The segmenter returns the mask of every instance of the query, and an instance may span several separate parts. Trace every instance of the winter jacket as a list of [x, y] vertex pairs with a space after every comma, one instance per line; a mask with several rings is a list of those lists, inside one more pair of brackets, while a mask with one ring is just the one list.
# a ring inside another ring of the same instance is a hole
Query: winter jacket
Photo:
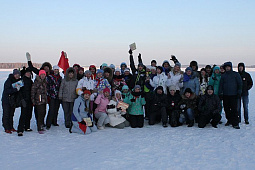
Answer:
[[170, 94], [168, 95], [167, 100], [167, 109], [169, 109], [171, 111], [180, 109], [179, 108], [179, 107], [178, 105], [182, 98], [180, 94], [175, 93], [175, 95], [173, 96]]
[[83, 94], [83, 88], [86, 88], [88, 90], [93, 90], [95, 88], [94, 79], [93, 81], [90, 77], [89, 79], [86, 77], [84, 77], [80, 80], [79, 80], [76, 90], [77, 94], [79, 95]]
[[166, 84], [168, 87], [173, 86], [175, 86], [176, 90], [180, 91], [183, 86], [183, 80], [182, 82], [183, 78], [183, 72], [174, 73], [172, 70], [170, 73], [169, 73], [171, 77], [169, 78], [171, 79], [168, 79]]
[[239, 69], [239, 66], [243, 66], [243, 70], [241, 73], [239, 70], [240, 77], [241, 75], [242, 83], [242, 96], [246, 96], [250, 94], [249, 93], [248, 91], [252, 88], [253, 84], [253, 81], [250, 75], [250, 74], [245, 71], [245, 67], [244, 63], [239, 63], [238, 66]]
[[119, 111], [117, 111], [117, 102], [113, 100], [111, 100], [108, 104], [108, 106], [113, 105], [114, 107], [115, 108], [111, 108], [107, 109], [107, 111], [110, 121], [110, 125], [114, 127], [115, 126], [120, 124], [126, 121], [126, 119], [122, 116], [120, 116], [125, 114], [126, 113]]
[[106, 113], [106, 109], [109, 102], [109, 98], [104, 96], [103, 94], [99, 94], [94, 102], [96, 105], [97, 103], [97, 108], [95, 110], [95, 114], [99, 112], [101, 112]]
[[145, 84], [144, 91], [147, 92], [153, 92], [154, 91], [154, 87], [151, 86], [150, 81], [151, 80], [153, 80], [153, 78], [158, 74], [149, 74], [150, 80], [147, 80], [146, 79]]
[[[209, 84], [207, 85], [212, 85], [214, 88], [214, 94], [219, 95], [219, 88], [221, 77], [221, 73], [217, 74], [214, 73], [216, 66], [213, 71], [213, 73], [209, 80]], [[219, 67], [218, 68], [219, 70]]]
[[[90, 112], [89, 114], [89, 105], [90, 101], [89, 100], [85, 100], [83, 96], [81, 95], [76, 99], [74, 103], [73, 112], [71, 118], [73, 124], [72, 128], [72, 132], [80, 133], [82, 134], [86, 134], [97, 131], [97, 129], [94, 122], [93, 121], [93, 116]], [[79, 122], [83, 121], [83, 118], [90, 118], [93, 123], [93, 126], [91, 127], [85, 126], [79, 123]], [[89, 127], [89, 131], [88, 129]]]
[[14, 83], [18, 81], [20, 81], [20, 79], [15, 79], [13, 74], [9, 74], [8, 78], [7, 79], [4, 84], [4, 88], [2, 96], [2, 102], [8, 104], [6, 103], [11, 104], [9, 100], [9, 97], [12, 96], [15, 98], [17, 98], [15, 97], [21, 94], [20, 91], [17, 90], [17, 88], [13, 88], [12, 85]]
[[[186, 88], [190, 88], [192, 91], [193, 92], [198, 96], [199, 94], [199, 90], [200, 86], [199, 81], [197, 77], [196, 78], [193, 71], [191, 77], [188, 81], [184, 82], [186, 81], [183, 82], [183, 86], [181, 90], [181, 94], [184, 94], [184, 92]], [[184, 77], [185, 75], [187, 73], [184, 73]]]
[[153, 80], [150, 79], [150, 84], [153, 88], [154, 86], [154, 91], [158, 86], [162, 86], [163, 88], [164, 93], [166, 94], [167, 92], [167, 87], [166, 83], [168, 79], [168, 78], [163, 71], [161, 74], [156, 74], [158, 75], [154, 76]]
[[47, 94], [50, 98], [54, 99], [58, 99], [58, 95], [60, 86], [61, 84], [62, 78], [59, 74], [57, 75], [51, 75], [47, 76]]
[[128, 89], [131, 89], [130, 84], [132, 78], [132, 74], [128, 74], [130, 75], [123, 75], [123, 77], [127, 86], [130, 88]]
[[31, 91], [33, 83], [33, 81], [31, 80], [32, 79], [25, 76], [24, 75], [22, 79], [24, 84], [24, 85], [22, 89], [21, 90], [23, 98], [25, 101], [31, 103]]
[[111, 89], [111, 85], [109, 83], [107, 79], [101, 78], [96, 78], [94, 81], [94, 89], [95, 87], [98, 91], [98, 93], [102, 93], [105, 88], [108, 87], [110, 89]]
[[164, 92], [161, 94], [157, 94], [157, 88], [152, 95], [151, 99], [153, 99], [149, 102], [151, 103], [151, 107], [150, 107], [152, 112], [156, 112], [160, 110], [163, 106], [164, 107], [166, 108], [168, 104], [167, 101], [167, 96], [168, 95], [164, 94]]
[[222, 108], [220, 100], [218, 96], [214, 94], [210, 95], [206, 93], [205, 95], [201, 96], [200, 100], [199, 101], [198, 110], [199, 110], [201, 115], [214, 114], [220, 114]]
[[[93, 74], [91, 74], [91, 79], [94, 80], [96, 79], [96, 72]], [[90, 71], [93, 67], [96, 71], [96, 66], [92, 65], [90, 65], [89, 68]]]
[[227, 65], [231, 67], [231, 69], [230, 71], [226, 71], [221, 77], [219, 91], [219, 95], [225, 95], [229, 96], [240, 95], [242, 94], [242, 81], [241, 77], [237, 72], [233, 71], [232, 67], [232, 63], [230, 62], [228, 62], [224, 64], [224, 66], [228, 66]]
[[[133, 89], [135, 85], [140, 85], [141, 89], [141, 91], [143, 91], [145, 83], [146, 75], [146, 70], [145, 66], [140, 72], [137, 68], [136, 70], [133, 57], [133, 55], [130, 55], [130, 66], [132, 73], [132, 78], [130, 84], [130, 88]], [[140, 59], [139, 64], [142, 64], [141, 57]]]
[[112, 86], [112, 91], [119, 90], [121, 91], [123, 86], [126, 85], [125, 81], [122, 75], [118, 76], [114, 75], [113, 77]]
[[[77, 98], [76, 89], [78, 82], [78, 80], [76, 78], [76, 74], [75, 70], [71, 67], [67, 69], [65, 75], [64, 79], [62, 81], [60, 86], [58, 98], [63, 101], [66, 102], [75, 102], [73, 101]], [[69, 75], [68, 75], [71, 70], [74, 72], [74, 75], [72, 79], [69, 78]]]
[[[108, 80], [109, 84], [112, 85], [113, 79], [113, 72], [111, 68], [109, 67], [108, 67], [104, 68], [103, 72], [104, 70], [103, 77]], [[105, 76], [105, 72], [108, 72], [109, 74], [109, 76], [107, 77]]]
[[178, 107], [179, 109], [181, 105], [185, 104], [186, 106], [185, 110], [186, 109], [189, 109], [187, 108], [193, 109], [193, 110], [197, 108], [197, 97], [193, 92], [189, 98], [188, 98], [184, 95], [182, 95], [182, 98], [178, 105]]
[[208, 79], [209, 81], [208, 77], [203, 77], [201, 78], [200, 79], [200, 90], [199, 95], [204, 95], [206, 93], [206, 89], [208, 85]]
[[38, 105], [47, 104], [47, 86], [46, 77], [43, 81], [39, 76], [36, 76], [36, 78], [33, 85], [32, 84], [31, 94], [31, 98], [32, 102], [34, 105]]
[[137, 95], [135, 94], [137, 93], [133, 93], [131, 94], [127, 97], [124, 100], [125, 103], [129, 104], [128, 114], [129, 113], [131, 115], [142, 115], [144, 114], [143, 109], [143, 105], [147, 104], [146, 103], [144, 97], [141, 96], [141, 94]]

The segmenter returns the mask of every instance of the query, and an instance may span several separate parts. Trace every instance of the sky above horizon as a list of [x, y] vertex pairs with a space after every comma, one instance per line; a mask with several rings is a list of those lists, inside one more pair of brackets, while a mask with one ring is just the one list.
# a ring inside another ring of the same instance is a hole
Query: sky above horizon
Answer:
[[[138, 48], [134, 52], [135, 57], [141, 52], [144, 64], [149, 64], [152, 59], [156, 59], [160, 65], [164, 60], [169, 59], [172, 54], [176, 56], [182, 64], [188, 64], [192, 60], [196, 60], [200, 64], [220, 64], [226, 61], [232, 61], [235, 66], [238, 62], [243, 62], [247, 65], [255, 65], [255, 1], [251, 0], [216, 0], [212, 1], [196, 0], [192, 1], [188, 0], [171, 0], [153, 1], [139, 0], [124, 1], [112, 0], [88, 1], [78, 0], [74, 1], [68, 0], [56, 0], [52, 1], [48, 0], [41, 1], [27, 0], [23, 1], [13, 0], [0, 0], [0, 56], [1, 62], [26, 62], [25, 52], [30, 52], [33, 62], [38, 63], [48, 61], [55, 65], [57, 64], [62, 50], [67, 52], [70, 64], [78, 63], [85, 66], [92, 64], [100, 65], [103, 63], [119, 65], [122, 61], [129, 63], [129, 44], [135, 42]], [[135, 61], [137, 65], [137, 59]]]

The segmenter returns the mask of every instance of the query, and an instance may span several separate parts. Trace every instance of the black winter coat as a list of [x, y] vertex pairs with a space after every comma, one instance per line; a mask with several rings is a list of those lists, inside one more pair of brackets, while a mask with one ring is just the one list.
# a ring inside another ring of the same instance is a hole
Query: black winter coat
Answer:
[[25, 101], [30, 103], [31, 101], [32, 103], [31, 98], [31, 90], [33, 83], [33, 81], [31, 80], [32, 79], [25, 76], [24, 75], [22, 79], [24, 84], [24, 85], [22, 89], [21, 90], [23, 98]]
[[163, 92], [161, 95], [156, 93], [156, 90], [155, 93], [152, 93], [151, 102], [150, 100], [151, 104], [151, 111], [156, 112], [154, 111], [158, 111], [161, 109], [159, 108], [166, 107], [167, 107], [167, 94], [166, 96]]
[[242, 83], [242, 96], [246, 96], [250, 94], [249, 93], [248, 91], [252, 88], [253, 84], [253, 81], [250, 75], [250, 74], [245, 71], [245, 65], [243, 63], [239, 63], [238, 65], [238, 69], [240, 65], [242, 65], [244, 69], [241, 73], [239, 70], [240, 77], [241, 75]]
[[182, 95], [182, 98], [178, 105], [178, 107], [179, 109], [181, 105], [185, 104], [186, 106], [185, 110], [186, 109], [190, 108], [194, 110], [197, 109], [197, 97], [193, 92], [189, 98], [188, 98], [184, 95]]
[[167, 109], [169, 109], [171, 111], [175, 110], [179, 110], [179, 109], [178, 105], [181, 100], [182, 99], [180, 94], [175, 93], [175, 94], [174, 96], [170, 95], [168, 95], [167, 100], [168, 104], [167, 102]]
[[210, 95], [209, 96], [206, 92], [206, 94], [201, 96], [200, 101], [199, 99], [198, 110], [199, 110], [201, 115], [216, 114], [220, 114], [220, 112], [222, 108], [220, 100], [218, 96], [214, 94]]

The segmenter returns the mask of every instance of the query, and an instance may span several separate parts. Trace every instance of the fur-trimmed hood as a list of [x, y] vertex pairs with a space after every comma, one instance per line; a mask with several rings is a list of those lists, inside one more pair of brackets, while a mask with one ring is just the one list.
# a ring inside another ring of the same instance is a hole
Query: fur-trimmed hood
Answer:
[[66, 81], [70, 81], [70, 79], [68, 75], [70, 71], [73, 71], [74, 73], [74, 75], [72, 79], [74, 82], [77, 78], [77, 74], [74, 68], [73, 67], [69, 67], [66, 71], [65, 75], [65, 79]]

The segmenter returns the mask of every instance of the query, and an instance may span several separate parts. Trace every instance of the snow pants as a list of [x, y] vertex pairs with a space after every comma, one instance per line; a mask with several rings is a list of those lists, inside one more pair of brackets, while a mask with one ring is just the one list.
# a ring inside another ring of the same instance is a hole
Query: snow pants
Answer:
[[58, 99], [51, 99], [49, 105], [49, 109], [46, 121], [46, 125], [47, 127], [51, 127], [51, 124], [57, 124], [58, 111], [59, 111], [60, 104], [60, 100]]
[[199, 128], [203, 128], [207, 125], [206, 124], [210, 123], [214, 126], [218, 125], [218, 124], [221, 119], [221, 115], [219, 114], [215, 114], [213, 115], [212, 113], [208, 114], [209, 113], [205, 114], [201, 113], [203, 114], [199, 115], [198, 126]]
[[44, 119], [46, 114], [46, 104], [41, 104], [43, 105], [36, 105], [35, 108], [37, 116], [37, 130], [39, 131], [43, 130]]
[[9, 103], [2, 102], [3, 115], [2, 116], [2, 124], [5, 130], [11, 130], [13, 127], [13, 118], [15, 110], [14, 106], [13, 108]]
[[65, 125], [66, 127], [70, 127], [72, 124], [71, 117], [73, 110], [74, 102], [63, 102], [62, 105], [64, 112]]
[[97, 126], [102, 127], [102, 126], [107, 124], [110, 123], [110, 120], [107, 114], [102, 112], [99, 112], [95, 114], [95, 117], [99, 120], [97, 122]]
[[166, 110], [166, 108], [164, 107], [160, 107], [162, 108], [154, 109], [153, 109], [154, 111], [150, 113], [149, 120], [149, 125], [153, 125], [157, 122], [160, 122], [162, 118], [162, 123], [165, 124], [167, 123], [168, 116]]
[[31, 101], [26, 101], [26, 107], [21, 107], [21, 114], [19, 119], [18, 132], [24, 132], [24, 128], [26, 131], [26, 129], [30, 129], [30, 123], [32, 116], [33, 106]]
[[132, 128], [138, 128], [136, 127], [141, 128], [144, 126], [144, 116], [142, 115], [129, 115], [130, 119], [130, 124]]
[[228, 96], [224, 95], [223, 98], [223, 103], [224, 109], [226, 116], [227, 119], [230, 124], [232, 124], [232, 126], [237, 126], [239, 123], [239, 121], [237, 107], [238, 99], [236, 95], [234, 96]]

